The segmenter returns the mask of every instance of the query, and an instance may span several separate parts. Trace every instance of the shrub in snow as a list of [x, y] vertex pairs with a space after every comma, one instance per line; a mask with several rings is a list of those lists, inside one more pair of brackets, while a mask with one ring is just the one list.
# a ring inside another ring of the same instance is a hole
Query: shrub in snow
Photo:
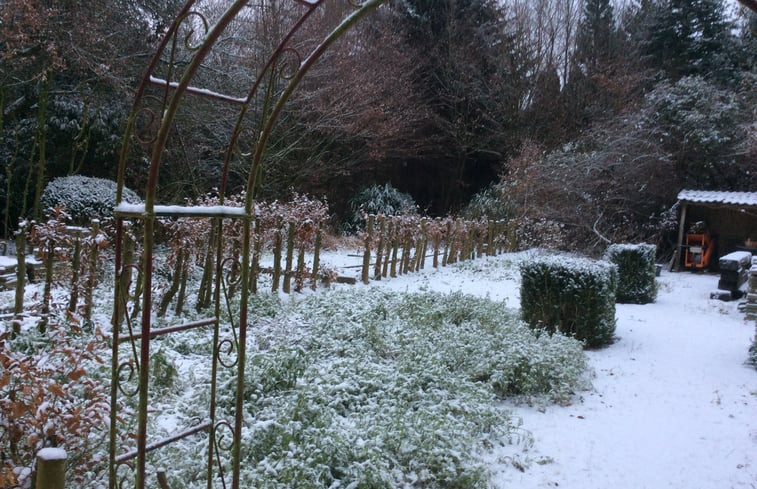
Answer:
[[618, 284], [616, 294], [616, 299], [618, 303], [645, 304], [654, 302], [657, 293], [655, 255], [656, 257], [656, 246], [651, 244], [613, 244], [608, 247], [605, 254], [605, 259], [616, 265], [618, 269]]
[[401, 192], [388, 183], [384, 185], [373, 185], [360, 192], [351, 199], [349, 205], [349, 213], [345, 220], [344, 225], [345, 231], [354, 232], [364, 228], [364, 214], [383, 214], [389, 216], [408, 215], [417, 214], [417, 206], [412, 196], [406, 193]]
[[[262, 318], [246, 367], [245, 403], [247, 423], [242, 444], [243, 487], [441, 487], [482, 488], [491, 486], [486, 465], [479, 456], [496, 441], [514, 436], [513, 425], [498, 399], [516, 394], [568, 402], [573, 392], [585, 386], [586, 359], [579, 341], [559, 335], [538, 335], [501, 303], [462, 294], [401, 294], [372, 289], [343, 289], [309, 296], [298, 302], [282, 301], [273, 309], [268, 298], [264, 310], [276, 309], [275, 318]], [[231, 374], [226, 372], [219, 389], [219, 409], [231, 416], [236, 385]], [[189, 472], [175, 475], [176, 480], [190, 480]], [[187, 457], [178, 447], [175, 456]], [[260, 294], [253, 301], [264, 300]]]
[[617, 267], [611, 263], [583, 258], [555, 257], [542, 258], [521, 265], [521, 306], [523, 318], [531, 327], [552, 332], [558, 331], [582, 341], [588, 346], [598, 346], [609, 343], [612, 339], [616, 327], [615, 312], [615, 294], [617, 286]]
[[[86, 224], [92, 219], [103, 219], [112, 215], [116, 200], [116, 194], [117, 186], [115, 182], [107, 179], [81, 176], [72, 176], [56, 178], [48, 183], [41, 196], [41, 205], [46, 208], [63, 206], [72, 217], [73, 222]], [[139, 203], [142, 201], [137, 194], [124, 187], [123, 200], [129, 203]]]
[[503, 198], [504, 191], [500, 185], [488, 187], [474, 195], [463, 210], [462, 215], [467, 219], [505, 220], [510, 218], [513, 214], [512, 206]]

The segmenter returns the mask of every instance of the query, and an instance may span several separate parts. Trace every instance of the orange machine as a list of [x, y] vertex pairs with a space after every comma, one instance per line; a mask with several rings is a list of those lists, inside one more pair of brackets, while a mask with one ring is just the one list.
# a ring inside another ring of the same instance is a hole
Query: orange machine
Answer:
[[711, 256], [714, 249], [714, 245], [713, 240], [709, 233], [705, 232], [703, 233], [691, 233], [686, 235], [686, 240], [685, 267], [696, 269], [706, 269], [709, 265]]

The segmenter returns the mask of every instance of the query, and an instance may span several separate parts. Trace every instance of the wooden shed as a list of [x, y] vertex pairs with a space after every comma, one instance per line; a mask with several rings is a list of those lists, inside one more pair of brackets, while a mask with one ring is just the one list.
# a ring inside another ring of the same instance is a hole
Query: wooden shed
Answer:
[[[683, 268], [706, 268], [710, 270], [717, 270], [718, 258], [734, 251], [749, 251], [757, 255], [757, 192], [702, 191], [698, 190], [683, 190], [677, 195], [680, 207], [679, 228], [676, 249], [672, 267], [675, 272]], [[709, 240], [704, 244], [705, 252], [711, 253], [707, 266], [697, 266], [697, 259], [689, 259], [694, 252], [702, 252], [700, 244], [694, 238], [698, 236], [706, 236]]]

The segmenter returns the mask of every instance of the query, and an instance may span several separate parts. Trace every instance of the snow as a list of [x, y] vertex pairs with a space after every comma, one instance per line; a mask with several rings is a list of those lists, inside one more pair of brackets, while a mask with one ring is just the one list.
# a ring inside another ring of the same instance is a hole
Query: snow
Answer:
[[[154, 205], [153, 210], [156, 215], [169, 216], [173, 215], [180, 216], [190, 216], [194, 217], [205, 216], [217, 216], [244, 217], [246, 214], [244, 207], [224, 206], [190, 206], [168, 205]], [[143, 204], [132, 204], [122, 202], [115, 207], [114, 212], [126, 214], [136, 214], [140, 215], [146, 213], [146, 206]]]
[[[494, 487], [603, 489], [674, 488], [753, 488], [757, 486], [757, 370], [744, 364], [755, 329], [754, 323], [745, 320], [736, 303], [709, 299], [709, 293], [717, 287], [718, 275], [663, 272], [659, 279], [660, 289], [656, 303], [644, 305], [616, 304], [617, 341], [607, 347], [586, 353], [596, 374], [592, 390], [578, 394], [570, 406], [510, 406], [514, 416], [521, 418], [523, 428], [533, 436], [533, 446], [523, 447], [519, 457], [513, 457], [510, 445], [491, 455]], [[371, 283], [371, 287], [384, 287], [399, 291], [420, 289], [468, 293], [506, 300], [509, 307], [519, 307], [519, 277], [512, 263], [534, 257], [532, 252], [473, 261], [434, 270], [427, 263], [425, 271]]]
[[67, 454], [65, 450], [61, 448], [48, 447], [42, 449], [37, 452], [37, 457], [40, 459], [49, 461], [60, 460], [67, 460]]

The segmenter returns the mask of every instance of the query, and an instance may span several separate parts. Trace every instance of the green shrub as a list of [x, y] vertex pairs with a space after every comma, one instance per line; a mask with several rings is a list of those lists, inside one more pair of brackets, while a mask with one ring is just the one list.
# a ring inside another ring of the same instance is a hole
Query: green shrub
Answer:
[[[520, 435], [499, 399], [517, 394], [531, 400], [548, 399], [567, 403], [578, 389], [586, 388], [586, 357], [579, 341], [559, 335], [538, 335], [502, 303], [468, 295], [432, 293], [404, 294], [371, 289], [340, 289], [282, 303], [276, 318], [260, 318], [253, 348], [246, 366], [245, 413], [247, 420], [242, 447], [243, 466], [242, 487], [279, 488], [367, 487], [374, 488], [414, 487], [475, 489], [490, 487], [490, 475], [481, 454], [490, 450], [493, 443]], [[226, 370], [219, 388], [218, 409], [230, 417], [236, 388], [232, 374]], [[188, 474], [172, 473], [176, 480], [189, 480]]]
[[[113, 180], [75, 175], [57, 178], [48, 183], [41, 196], [41, 204], [43, 208], [63, 206], [71, 216], [75, 223], [88, 223], [92, 219], [101, 219], [112, 217], [113, 209], [116, 203], [117, 184]], [[130, 203], [139, 203], [142, 201], [137, 194], [125, 187], [123, 193], [123, 201]]]
[[373, 185], [364, 189], [351, 199], [349, 205], [349, 213], [344, 222], [344, 229], [348, 232], [356, 232], [364, 227], [364, 219], [363, 214], [383, 214], [389, 216], [408, 215], [417, 214], [417, 206], [412, 196], [406, 193], [401, 192], [390, 184], [382, 185]]
[[493, 220], [507, 220], [511, 218], [513, 214], [512, 206], [503, 198], [503, 190], [498, 186], [489, 186], [472, 197], [461, 213], [464, 218], [472, 220], [484, 219]]
[[589, 347], [604, 345], [611, 341], [615, 330], [615, 293], [617, 285], [617, 267], [611, 263], [581, 258], [557, 257], [547, 257], [521, 265], [521, 306], [523, 318], [532, 328], [543, 329], [551, 333], [557, 331], [582, 341]]
[[645, 304], [654, 302], [657, 292], [657, 286], [655, 278], [656, 273], [655, 266], [656, 246], [649, 244], [613, 244], [606, 250], [605, 259], [618, 266], [618, 285], [616, 295], [617, 303]]

